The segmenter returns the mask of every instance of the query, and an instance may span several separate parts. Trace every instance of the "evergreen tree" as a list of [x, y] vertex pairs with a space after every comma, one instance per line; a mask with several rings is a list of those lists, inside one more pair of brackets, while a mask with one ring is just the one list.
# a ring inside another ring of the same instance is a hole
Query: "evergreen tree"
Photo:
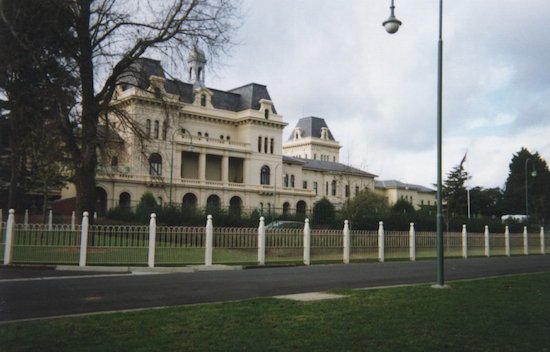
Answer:
[[442, 186], [442, 194], [443, 200], [447, 203], [444, 208], [447, 212], [447, 216], [452, 216], [467, 215], [467, 191], [464, 183], [470, 178], [463, 165], [467, 156], [465, 156], [459, 165], [455, 166], [448, 174], [447, 177]]
[[505, 185], [502, 202], [502, 214], [526, 214], [542, 222], [550, 217], [550, 173], [546, 161], [542, 159], [538, 153], [531, 154], [526, 148], [522, 148], [518, 153], [513, 156], [509, 166], [509, 173]]
[[318, 225], [330, 225], [335, 223], [336, 214], [334, 205], [325, 197], [316, 202], [313, 207], [312, 220], [313, 224]]

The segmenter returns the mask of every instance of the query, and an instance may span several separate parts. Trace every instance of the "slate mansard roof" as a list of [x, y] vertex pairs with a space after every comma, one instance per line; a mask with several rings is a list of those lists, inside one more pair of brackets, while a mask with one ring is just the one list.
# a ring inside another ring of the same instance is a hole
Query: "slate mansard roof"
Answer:
[[[165, 88], [167, 93], [178, 95], [183, 103], [193, 103], [193, 84], [184, 82], [177, 80], [167, 79], [164, 70], [161, 65], [160, 61], [146, 58], [140, 58], [125, 72], [121, 75], [119, 81], [122, 82], [123, 89], [127, 89], [135, 86], [145, 90], [150, 86], [149, 79], [150, 76], [157, 76], [166, 79]], [[265, 85], [255, 83], [251, 83], [228, 91], [207, 88], [213, 93], [212, 100], [212, 104], [215, 108], [225, 110], [236, 112], [249, 109], [256, 110], [260, 109], [260, 99], [272, 100]], [[274, 106], [272, 106], [273, 112], [277, 113]]]
[[359, 176], [371, 177], [373, 178], [378, 176], [356, 168], [341, 163], [328, 161], [301, 158], [285, 156], [283, 154], [283, 162], [289, 164], [302, 165], [303, 169], [308, 170], [318, 171], [325, 172], [333, 172], [356, 175]]
[[[335, 142], [335, 138], [333, 136], [324, 119], [318, 117], [310, 116], [308, 117], [304, 117], [299, 120], [295, 128], [299, 128], [301, 131], [301, 137], [304, 138], [310, 137], [319, 138], [321, 137], [321, 131], [323, 127], [328, 128], [328, 139]], [[292, 132], [288, 139], [289, 142], [294, 139], [294, 135]]]

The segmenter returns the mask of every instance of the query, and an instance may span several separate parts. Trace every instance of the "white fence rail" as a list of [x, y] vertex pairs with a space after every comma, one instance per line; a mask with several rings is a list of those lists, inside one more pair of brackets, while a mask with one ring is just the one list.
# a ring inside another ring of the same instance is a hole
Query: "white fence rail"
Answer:
[[[342, 230], [310, 229], [309, 220], [305, 220], [303, 229], [280, 229], [266, 228], [262, 217], [257, 228], [223, 228], [213, 226], [214, 220], [209, 214], [205, 227], [169, 227], [156, 225], [156, 216], [152, 213], [149, 226], [109, 225], [89, 225], [89, 215], [84, 212], [81, 225], [39, 224], [15, 224], [15, 212], [11, 209], [5, 223], [0, 220], [0, 260], [6, 265], [10, 264], [29, 263], [87, 265], [146, 265], [150, 267], [195, 264], [211, 265], [215, 264], [254, 263], [261, 265], [268, 263], [302, 262], [308, 266], [311, 262], [338, 261], [378, 260], [432, 258], [436, 256], [436, 234], [432, 232], [416, 232], [412, 222], [408, 231], [386, 231], [381, 221], [378, 231], [364, 231], [350, 230], [347, 220]], [[510, 233], [507, 227], [504, 233], [490, 233], [488, 226], [483, 233], [468, 233], [464, 224], [462, 232], [449, 232], [444, 234], [444, 248], [446, 257], [498, 256], [546, 254], [549, 242], [544, 227], [537, 233], [528, 233], [526, 226], [522, 233]]]

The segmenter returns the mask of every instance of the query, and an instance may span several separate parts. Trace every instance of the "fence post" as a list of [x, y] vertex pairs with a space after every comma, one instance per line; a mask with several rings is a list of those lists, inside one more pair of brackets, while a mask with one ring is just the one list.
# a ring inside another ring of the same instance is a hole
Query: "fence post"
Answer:
[[378, 258], [380, 262], [384, 262], [384, 232], [383, 221], [379, 221], [378, 238]]
[[350, 235], [349, 224], [348, 220], [344, 220], [343, 237], [343, 263], [348, 264], [350, 263]]
[[49, 212], [48, 221], [48, 230], [50, 230], [50, 232], [53, 228], [53, 212], [50, 208]]
[[490, 257], [490, 244], [489, 233], [489, 229], [488, 225], [485, 225], [484, 236], [485, 251], [485, 255], [486, 257]]
[[467, 228], [466, 224], [463, 224], [462, 227], [462, 257], [465, 259], [469, 258], [468, 257], [468, 249], [467, 232]]
[[75, 230], [75, 226], [76, 218], [75, 211], [72, 211], [71, 220], [71, 231], [74, 231]]
[[80, 255], [79, 266], [83, 267], [86, 266], [87, 258], [88, 233], [89, 221], [89, 213], [85, 211], [83, 214], [81, 230], [80, 247]]
[[24, 229], [26, 230], [28, 229], [29, 217], [28, 209], [25, 210], [24, 219]]
[[6, 234], [4, 246], [5, 246], [4, 251], [4, 265], [6, 265], [11, 264], [13, 235], [13, 233], [15, 222], [15, 213], [14, 209], [10, 209], [9, 212], [7, 223]]
[[540, 230], [540, 244], [541, 254], [544, 255], [545, 255], [545, 242], [544, 231], [544, 227], [541, 227]]
[[306, 218], [305, 221], [303, 233], [304, 234], [303, 243], [304, 247], [303, 254], [303, 260], [305, 265], [310, 265], [310, 258], [311, 236], [311, 232], [308, 218]]
[[529, 241], [528, 237], [529, 235], [527, 232], [527, 226], [523, 226], [523, 255], [529, 255]]
[[409, 256], [411, 261], [415, 261], [416, 259], [416, 242], [415, 237], [416, 239], [416, 234], [413, 221], [410, 223], [409, 236]]
[[205, 247], [205, 265], [207, 266], [211, 266], [212, 264], [213, 241], [213, 230], [212, 215], [208, 215], [207, 218], [206, 230]]
[[504, 232], [505, 240], [505, 254], [506, 256], [510, 256], [510, 236], [509, 227], [507, 224], [505, 227], [505, 234]]
[[156, 214], [152, 213], [150, 217], [149, 232], [149, 238], [148, 259], [148, 267], [152, 269], [155, 265], [155, 256], [156, 234]]
[[266, 241], [265, 240], [266, 236], [265, 231], [265, 224], [264, 222], [265, 220], [263, 216], [260, 219], [258, 231], [258, 264], [261, 265], [265, 265], [265, 245]]

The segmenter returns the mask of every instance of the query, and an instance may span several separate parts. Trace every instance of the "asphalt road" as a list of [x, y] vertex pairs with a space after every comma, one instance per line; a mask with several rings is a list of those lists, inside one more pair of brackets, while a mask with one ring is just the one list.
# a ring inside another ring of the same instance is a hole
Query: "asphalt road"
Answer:
[[[305, 267], [265, 268], [231, 271], [212, 271], [185, 273], [138, 275], [134, 274], [73, 273], [39, 269], [0, 268], [0, 321], [8, 321], [107, 311], [192, 304], [246, 299], [251, 298], [343, 288], [364, 288], [419, 283], [434, 283], [436, 274], [436, 261], [418, 261], [414, 262], [397, 262], [324, 265]], [[550, 271], [550, 256], [507, 257], [445, 260], [445, 277], [446, 281], [513, 274]]]

